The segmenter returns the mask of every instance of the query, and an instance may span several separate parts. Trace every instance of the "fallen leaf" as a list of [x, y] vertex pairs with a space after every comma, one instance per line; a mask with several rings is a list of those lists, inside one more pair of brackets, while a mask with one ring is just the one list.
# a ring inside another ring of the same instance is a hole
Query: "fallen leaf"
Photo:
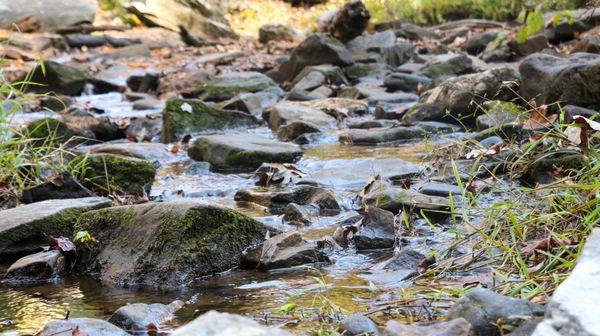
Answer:
[[559, 246], [560, 242], [550, 235], [550, 236], [540, 240], [534, 241], [530, 243], [526, 246], [521, 249], [520, 252], [525, 255], [530, 253], [536, 250], [539, 250], [548, 251], [554, 247]]
[[56, 238], [52, 236], [49, 236], [48, 239], [49, 244], [51, 249], [57, 249], [63, 252], [72, 252], [76, 251], [76, 247], [75, 245], [69, 238], [65, 237], [60, 237]]
[[466, 159], [473, 159], [481, 157], [494, 155], [502, 151], [508, 150], [507, 146], [503, 146], [498, 144], [486, 149], [474, 149], [465, 155]]
[[548, 111], [547, 105], [542, 105], [537, 107], [534, 101], [532, 104], [533, 107], [531, 113], [530, 119], [524, 122], [523, 127], [525, 129], [530, 129], [530, 130], [542, 128], [551, 125], [555, 122], [558, 117], [558, 114], [547, 115]]

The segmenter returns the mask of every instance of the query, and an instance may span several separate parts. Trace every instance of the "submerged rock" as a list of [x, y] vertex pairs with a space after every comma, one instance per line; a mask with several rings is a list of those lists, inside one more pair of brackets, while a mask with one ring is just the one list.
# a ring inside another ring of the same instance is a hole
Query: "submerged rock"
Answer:
[[111, 206], [111, 202], [108, 198], [98, 197], [88, 197], [88, 198], [49, 200], [30, 204], [6, 210], [0, 211], [0, 257], [5, 257], [25, 254], [40, 251], [42, 245], [47, 245], [46, 235], [59, 236], [71, 236], [73, 232], [73, 227], [77, 219], [84, 213], [90, 210]]
[[403, 324], [393, 320], [388, 321], [383, 335], [386, 336], [462, 336], [470, 336], [471, 326], [468, 321], [462, 318], [457, 318], [446, 322], [436, 322], [428, 324], [410, 324], [412, 325]]
[[137, 193], [141, 194], [149, 194], [156, 174], [156, 169], [152, 163], [145, 160], [113, 154], [99, 153], [95, 154], [80, 155], [72, 160], [69, 165], [75, 169], [81, 169], [76, 177], [80, 181], [89, 188], [103, 194], [109, 194], [114, 191], [124, 193]]
[[59, 277], [61, 273], [65, 271], [65, 262], [59, 250], [52, 250], [45, 252], [41, 252], [23, 257], [18, 260], [10, 266], [5, 275], [3, 282], [13, 285], [31, 285], [54, 281]]
[[246, 247], [263, 241], [267, 230], [262, 224], [233, 210], [210, 205], [186, 201], [181, 202], [151, 203], [129, 206], [122, 206], [90, 212], [76, 223], [76, 231], [87, 231], [99, 241], [99, 244], [79, 246], [80, 262], [79, 269], [98, 279], [121, 286], [144, 286], [162, 288], [171, 288], [185, 286], [200, 276], [213, 274], [224, 271], [239, 265], [241, 253]]
[[103, 320], [92, 318], [72, 318], [68, 319], [58, 320], [47, 323], [41, 331], [36, 336], [52, 336], [64, 334], [66, 332], [77, 335], [76, 330], [82, 335], [107, 336], [129, 336], [130, 334], [116, 326]]
[[256, 118], [244, 112], [225, 110], [220, 110], [208, 105], [201, 101], [196, 99], [174, 99], [168, 101], [163, 112], [162, 138], [163, 142], [173, 142], [190, 133], [224, 129], [228, 128], [245, 127], [251, 126], [256, 124]]
[[187, 324], [173, 331], [172, 336], [211, 336], [234, 335], [271, 336], [293, 336], [289, 332], [272, 327], [262, 326], [257, 322], [249, 318], [238, 315], [227, 313], [222, 313], [215, 311], [209, 311]]
[[180, 299], [167, 305], [158, 303], [151, 304], [139, 303], [129, 304], [120, 308], [112, 314], [108, 321], [109, 322], [125, 330], [139, 332], [148, 329], [149, 324], [157, 327], [163, 324], [164, 322], [172, 319], [176, 311], [183, 307], [184, 303]]
[[552, 296], [546, 310], [545, 318], [536, 328], [532, 336], [563, 336], [586, 335], [600, 335], [600, 322], [597, 317], [597, 304], [600, 299], [600, 291], [597, 276], [600, 272], [600, 229], [595, 228], [588, 238], [574, 268], [568, 278], [560, 284]]
[[303, 153], [297, 145], [272, 140], [255, 135], [245, 134], [225, 134], [221, 135], [212, 135], [199, 137], [188, 149], [188, 154], [193, 160], [209, 162], [216, 170], [228, 170], [251, 171], [257, 168], [264, 163], [281, 163], [294, 162], [301, 157]]
[[319, 250], [316, 243], [305, 240], [299, 232], [286, 232], [275, 236], [265, 241], [263, 245], [259, 263], [260, 267], [268, 269], [284, 268], [317, 262], [328, 261], [327, 256]]
[[465, 318], [472, 326], [470, 336], [486, 336], [501, 335], [498, 324], [517, 327], [526, 319], [544, 314], [543, 307], [525, 300], [503, 296], [486, 289], [478, 288], [473, 290], [461, 297], [448, 313], [448, 319]]
[[354, 240], [357, 250], [388, 248], [394, 247], [395, 238], [394, 213], [375, 207], [368, 207], [358, 231], [355, 235]]

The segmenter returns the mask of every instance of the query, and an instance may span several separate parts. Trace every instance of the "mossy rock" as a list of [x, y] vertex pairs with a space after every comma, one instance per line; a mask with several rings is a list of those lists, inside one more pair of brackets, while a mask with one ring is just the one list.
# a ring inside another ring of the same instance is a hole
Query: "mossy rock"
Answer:
[[276, 86], [272, 79], [261, 73], [255, 72], [234, 72], [222, 75], [206, 83], [200, 85], [194, 92], [197, 97], [203, 100], [216, 101], [224, 101], [232, 98], [240, 93], [247, 92], [253, 93], [267, 89]]
[[324, 77], [324, 81], [331, 84], [336, 85], [349, 85], [348, 79], [346, 77], [343, 71], [339, 66], [327, 65], [310, 66], [306, 67], [295, 77], [290, 85], [290, 90], [294, 90], [297, 84], [307, 77], [310, 73], [315, 72], [321, 73]]
[[188, 285], [197, 278], [225, 271], [239, 265], [242, 251], [248, 247], [262, 242], [266, 234], [266, 228], [255, 220], [230, 209], [187, 201], [162, 203], [148, 203], [139, 205], [115, 207], [91, 212], [77, 222], [75, 230], [88, 232], [98, 240], [97, 244], [80, 246], [80, 270], [101, 280], [123, 286], [146, 286], [162, 288], [174, 288]]
[[119, 193], [149, 193], [156, 174], [156, 169], [152, 163], [146, 160], [112, 154], [102, 153], [94, 154], [81, 155], [73, 159], [70, 163], [71, 168], [76, 171], [75, 177], [89, 188], [102, 194], [107, 194], [111, 191], [115, 191]]
[[62, 94], [70, 96], [75, 96], [81, 94], [87, 81], [86, 75], [81, 70], [52, 61], [45, 61], [44, 66], [38, 65], [32, 72], [31, 78], [27, 81], [37, 85], [29, 85], [28, 90], [32, 92], [43, 93], [53, 92], [57, 94]]
[[506, 124], [517, 122], [526, 118], [527, 111], [526, 111], [521, 107], [511, 102], [496, 100], [485, 103], [485, 114], [478, 116], [476, 120], [476, 125], [478, 130], [484, 130], [489, 128], [500, 127]]
[[32, 140], [35, 146], [48, 146], [50, 147], [64, 143], [77, 134], [66, 124], [60, 120], [52, 118], [43, 118], [29, 123], [26, 128], [22, 136]]
[[110, 206], [111, 200], [101, 197], [89, 197], [84, 198], [52, 200], [42, 201], [6, 210], [0, 211], [0, 258], [23, 255], [41, 250], [40, 246], [47, 244], [46, 235], [59, 236], [70, 236], [73, 232], [73, 227], [77, 219], [84, 213], [90, 210]]
[[573, 150], [563, 149], [552, 153], [543, 153], [527, 164], [521, 179], [526, 185], [534, 185], [538, 183], [542, 183], [545, 184], [555, 182], [557, 179], [555, 173], [558, 169], [561, 170], [567, 174], [581, 169], [584, 165], [586, 159], [582, 153]]
[[163, 112], [162, 140], [166, 143], [176, 141], [183, 135], [211, 130], [256, 125], [256, 119], [249, 114], [237, 111], [226, 110], [222, 110], [212, 107], [197, 99], [172, 99], [167, 102]]

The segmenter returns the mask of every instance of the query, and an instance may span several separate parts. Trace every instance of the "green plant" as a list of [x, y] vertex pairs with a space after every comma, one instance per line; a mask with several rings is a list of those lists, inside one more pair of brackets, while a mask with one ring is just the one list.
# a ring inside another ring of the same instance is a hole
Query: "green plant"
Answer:
[[527, 12], [525, 20], [525, 26], [519, 29], [516, 36], [517, 42], [521, 44], [525, 43], [528, 38], [533, 35], [542, 30], [544, 23], [544, 17], [542, 11], [542, 4], [536, 6], [535, 10], [531, 12]]

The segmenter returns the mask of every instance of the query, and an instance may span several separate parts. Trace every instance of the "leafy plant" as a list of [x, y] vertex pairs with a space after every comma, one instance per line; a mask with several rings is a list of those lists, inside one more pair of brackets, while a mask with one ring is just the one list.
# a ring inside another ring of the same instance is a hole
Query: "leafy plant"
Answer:
[[517, 32], [516, 39], [519, 44], [525, 43], [529, 37], [535, 34], [540, 31], [543, 27], [544, 23], [544, 18], [541, 4], [536, 6], [535, 10], [527, 13], [525, 20], [525, 26], [520, 28]]

